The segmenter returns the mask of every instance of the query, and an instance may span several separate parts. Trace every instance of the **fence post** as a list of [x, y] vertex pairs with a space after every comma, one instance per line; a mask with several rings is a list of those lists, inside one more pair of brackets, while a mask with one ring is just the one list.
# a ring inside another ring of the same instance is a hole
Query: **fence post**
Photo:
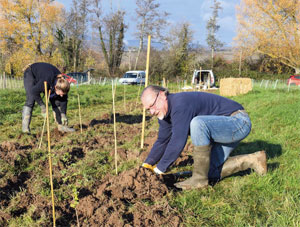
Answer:
[[267, 88], [269, 80], [266, 81], [265, 90]]
[[278, 78], [275, 82], [274, 87], [275, 90], [278, 82]]
[[260, 88], [261, 87], [264, 80], [263, 78], [260, 84]]
[[3, 74], [3, 88], [6, 89], [6, 76], [4, 71]]

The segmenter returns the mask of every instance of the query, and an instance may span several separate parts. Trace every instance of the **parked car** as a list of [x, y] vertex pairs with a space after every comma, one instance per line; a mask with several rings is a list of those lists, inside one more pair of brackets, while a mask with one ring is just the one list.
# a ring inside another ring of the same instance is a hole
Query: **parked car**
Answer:
[[145, 84], [145, 71], [127, 71], [119, 81], [122, 84]]
[[193, 76], [192, 79], [192, 84], [193, 84], [197, 86], [202, 86], [209, 87], [207, 86], [213, 87], [215, 84], [215, 77], [212, 70], [194, 70]]
[[300, 75], [293, 75], [291, 76], [290, 76], [287, 82], [287, 85], [295, 85], [300, 86]]

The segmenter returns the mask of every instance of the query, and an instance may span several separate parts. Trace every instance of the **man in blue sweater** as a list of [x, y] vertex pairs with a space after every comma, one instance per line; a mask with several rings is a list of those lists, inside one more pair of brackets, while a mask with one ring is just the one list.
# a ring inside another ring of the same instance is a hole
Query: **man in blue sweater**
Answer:
[[187, 141], [188, 135], [190, 135], [194, 148], [193, 156], [194, 162], [192, 177], [182, 182], [175, 183], [175, 186], [182, 189], [187, 189], [202, 188], [207, 186], [209, 180], [216, 181], [237, 172], [251, 168], [259, 174], [263, 175], [267, 172], [266, 155], [264, 151], [256, 152], [252, 154], [229, 157], [229, 155], [238, 144], [242, 140], [251, 132], [251, 122], [249, 117], [242, 105], [234, 101], [218, 95], [201, 92], [186, 92], [171, 94], [164, 88], [159, 86], [151, 85], [142, 91], [141, 100], [143, 105], [150, 113], [159, 119], [159, 130], [158, 137], [142, 166], [151, 169], [158, 174], [162, 174], [166, 172], [167, 168], [179, 157]]

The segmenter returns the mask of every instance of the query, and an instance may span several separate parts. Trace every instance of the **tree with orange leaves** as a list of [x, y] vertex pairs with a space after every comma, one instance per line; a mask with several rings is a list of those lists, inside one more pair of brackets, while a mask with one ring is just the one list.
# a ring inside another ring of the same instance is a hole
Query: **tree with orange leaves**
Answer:
[[[39, 60], [48, 60], [52, 58], [55, 53], [54, 38], [54, 31], [61, 18], [61, 14], [62, 6], [50, 0], [0, 0], [0, 43], [1, 53], [5, 60], [4, 64], [8, 65], [14, 74], [21, 75], [21, 69], [28, 63]], [[17, 65], [17, 58], [21, 58], [22, 65]]]
[[241, 0], [241, 4], [237, 8], [238, 30], [238, 34], [236, 38], [239, 47], [243, 53], [253, 54], [254, 53], [259, 53], [267, 55], [294, 69], [296, 73], [300, 73], [300, 0]]

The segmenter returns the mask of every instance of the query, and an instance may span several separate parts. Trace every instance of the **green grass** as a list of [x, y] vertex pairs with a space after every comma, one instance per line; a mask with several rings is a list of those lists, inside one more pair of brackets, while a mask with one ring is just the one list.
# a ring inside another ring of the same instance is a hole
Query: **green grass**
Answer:
[[[255, 173], [227, 178], [212, 188], [180, 192], [172, 192], [167, 198], [172, 207], [180, 211], [183, 217], [185, 226], [300, 226], [300, 220], [300, 177], [299, 153], [300, 123], [300, 90], [292, 88], [289, 92], [285, 89], [265, 89], [257, 86], [247, 94], [231, 98], [242, 104], [248, 112], [252, 122], [252, 130], [250, 134], [238, 147], [232, 155], [243, 154], [263, 150], [267, 151], [269, 172], [266, 176], [260, 177]], [[60, 166], [60, 170], [54, 173], [54, 179], [61, 179], [62, 185], [57, 181], [55, 185], [55, 194], [59, 201], [72, 200], [72, 188], [87, 188], [92, 191], [96, 181], [100, 181], [107, 173], [114, 173], [114, 160], [109, 154], [114, 148], [112, 123], [106, 128], [96, 127], [86, 129], [82, 135], [78, 133], [63, 137], [58, 143], [54, 144], [52, 148], [55, 153], [53, 157], [53, 166]], [[111, 86], [92, 85], [88, 86], [72, 87], [69, 97], [68, 114], [71, 125], [78, 124], [78, 105], [77, 93], [80, 97], [83, 123], [87, 124], [93, 119], [99, 120], [103, 114], [112, 114]], [[19, 140], [21, 124], [21, 110], [25, 100], [25, 92], [21, 90], [8, 91], [0, 90], [0, 142], [7, 141], [17, 141], [21, 144], [36, 142], [29, 136], [24, 136]], [[38, 168], [47, 162], [47, 153], [42, 150], [33, 149], [32, 153], [25, 157], [19, 166], [14, 168], [0, 159], [0, 174], [4, 176], [0, 181], [3, 182], [12, 175], [24, 171], [34, 172], [35, 181], [32, 190], [44, 198], [49, 198], [49, 180], [47, 175]], [[141, 115], [141, 108], [134, 110], [138, 90], [138, 86], [126, 86], [126, 106], [124, 107], [123, 95], [124, 87], [119, 85], [116, 94], [116, 112], [120, 114], [133, 115]], [[82, 147], [97, 136], [107, 139], [108, 143], [103, 147], [89, 150], [84, 159], [79, 159], [62, 169], [62, 160], [66, 163], [71, 159], [69, 153], [74, 148]], [[30, 214], [35, 208], [31, 207], [24, 215], [13, 220], [9, 223], [12, 227], [24, 222], [28, 226], [48, 223], [44, 216], [37, 220], [30, 219]], [[139, 152], [139, 135], [132, 135], [131, 139], [123, 141], [118, 147]], [[40, 133], [43, 122], [39, 108], [35, 108], [31, 127], [34, 134]], [[141, 164], [139, 160], [126, 162], [120, 161], [120, 172]], [[146, 136], [151, 131], [156, 131], [158, 127], [156, 119], [151, 119], [146, 126]], [[11, 204], [5, 209], [13, 210], [24, 190], [15, 194]], [[123, 122], [118, 122], [117, 129], [123, 130], [128, 126]], [[51, 129], [56, 127], [51, 118]], [[135, 127], [141, 127], [138, 122]], [[132, 104], [131, 109], [128, 100]], [[191, 169], [188, 165], [185, 169]], [[47, 148], [44, 143], [43, 149]]]

